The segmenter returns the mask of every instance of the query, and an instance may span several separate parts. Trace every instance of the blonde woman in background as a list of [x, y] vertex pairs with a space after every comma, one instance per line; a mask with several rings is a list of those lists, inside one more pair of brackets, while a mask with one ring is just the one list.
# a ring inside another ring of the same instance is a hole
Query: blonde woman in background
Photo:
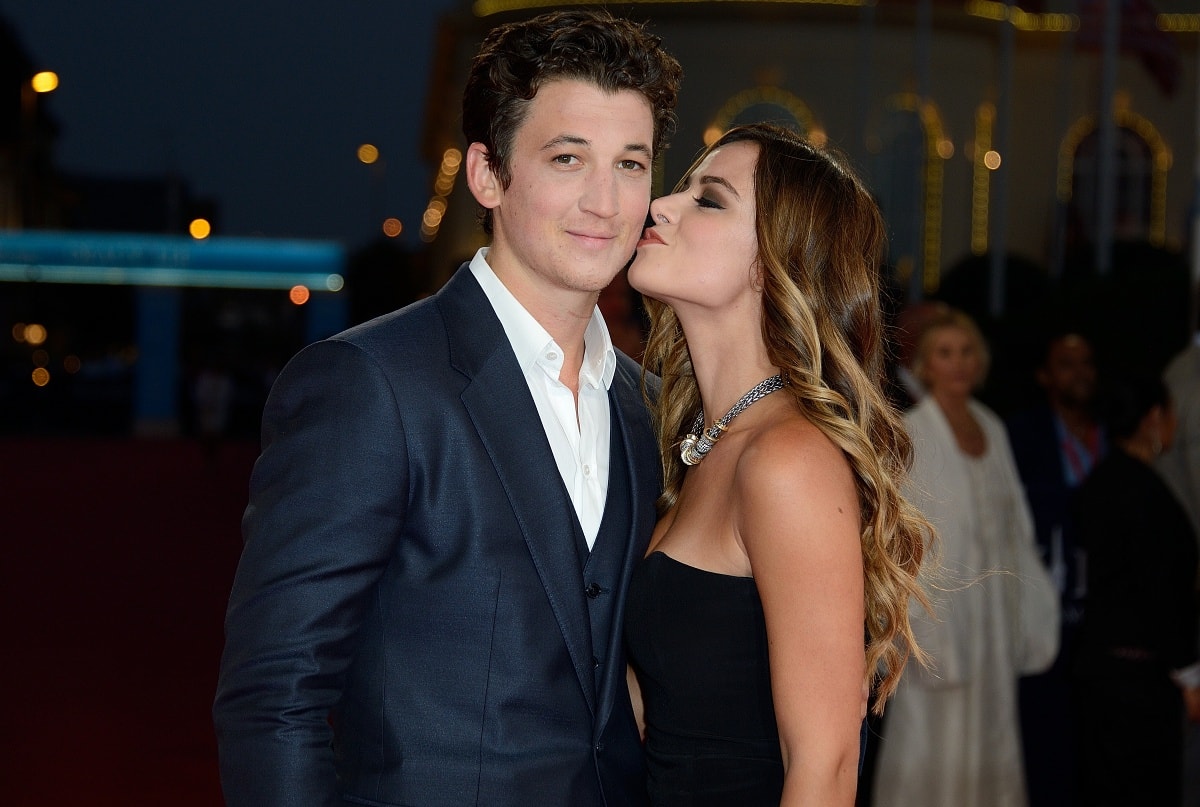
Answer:
[[984, 379], [990, 357], [976, 324], [964, 313], [947, 307], [926, 323], [917, 344], [914, 369], [929, 393], [904, 416], [914, 445], [912, 497], [939, 532], [941, 571], [931, 582], [935, 618], [914, 614], [914, 631], [921, 647], [932, 659], [931, 669], [913, 669], [902, 681], [886, 718], [874, 789], [873, 807], [1021, 807], [1027, 803], [1021, 751], [1017, 696], [1018, 676], [1044, 670], [1053, 662], [1058, 650], [1058, 594], [1035, 549], [1031, 516], [1001, 420], [972, 396]]

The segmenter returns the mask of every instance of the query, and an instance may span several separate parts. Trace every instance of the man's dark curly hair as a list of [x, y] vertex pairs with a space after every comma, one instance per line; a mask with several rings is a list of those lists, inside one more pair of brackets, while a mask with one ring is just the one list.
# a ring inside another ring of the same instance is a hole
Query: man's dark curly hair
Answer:
[[[529, 20], [497, 26], [487, 34], [472, 64], [462, 99], [462, 127], [467, 143], [481, 142], [488, 152], [488, 162], [505, 189], [511, 184], [511, 150], [516, 134], [539, 87], [558, 78], [585, 80], [608, 92], [632, 90], [647, 98], [654, 118], [653, 152], [656, 159], [674, 130], [676, 101], [683, 72], [678, 62], [661, 47], [661, 39], [647, 32], [643, 26], [614, 16], [605, 11], [573, 10], [544, 14]], [[484, 231], [491, 235], [491, 210], [481, 212]]]

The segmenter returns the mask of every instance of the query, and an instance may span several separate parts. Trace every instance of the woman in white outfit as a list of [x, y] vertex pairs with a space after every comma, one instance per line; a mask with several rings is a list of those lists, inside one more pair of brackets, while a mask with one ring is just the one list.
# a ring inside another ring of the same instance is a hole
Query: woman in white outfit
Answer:
[[932, 669], [909, 666], [886, 716], [874, 790], [874, 807], [1023, 807], [1027, 804], [1016, 701], [1018, 676], [1046, 669], [1058, 653], [1058, 597], [1035, 549], [1031, 518], [1001, 420], [971, 395], [984, 378], [988, 362], [987, 349], [976, 325], [964, 313], [947, 308], [927, 322], [918, 342], [914, 368], [929, 394], [904, 416], [915, 446], [910, 495], [939, 532], [942, 565], [936, 579], [927, 581], [936, 617], [913, 610], [914, 631], [922, 649], [932, 657]]

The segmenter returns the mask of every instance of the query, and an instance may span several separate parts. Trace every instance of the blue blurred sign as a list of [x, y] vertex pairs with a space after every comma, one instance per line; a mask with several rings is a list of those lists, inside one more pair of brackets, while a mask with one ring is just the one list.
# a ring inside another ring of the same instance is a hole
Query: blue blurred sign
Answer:
[[339, 245], [331, 242], [215, 237], [199, 241], [185, 236], [22, 231], [0, 233], [0, 281], [179, 287], [266, 289], [287, 289], [301, 284], [313, 292], [339, 292], [344, 287], [345, 250]]

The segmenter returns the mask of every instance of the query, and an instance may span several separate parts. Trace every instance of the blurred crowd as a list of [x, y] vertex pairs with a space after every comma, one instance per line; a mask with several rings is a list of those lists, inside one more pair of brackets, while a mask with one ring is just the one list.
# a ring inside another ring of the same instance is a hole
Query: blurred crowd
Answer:
[[891, 387], [914, 441], [911, 493], [938, 529], [937, 562], [926, 580], [935, 612], [917, 614], [921, 644], [935, 661], [930, 669], [912, 665], [875, 733], [859, 803], [885, 807], [1164, 805], [1200, 805], [1200, 664], [1197, 659], [1197, 537], [1200, 532], [1200, 331], [1165, 366], [1151, 355], [1106, 363], [1094, 334], [1060, 324], [1042, 332], [1027, 370], [1036, 384], [1036, 399], [1000, 412], [981, 400], [991, 359], [988, 342], [970, 315], [940, 302], [919, 302], [899, 312], [894, 323], [896, 363]]

